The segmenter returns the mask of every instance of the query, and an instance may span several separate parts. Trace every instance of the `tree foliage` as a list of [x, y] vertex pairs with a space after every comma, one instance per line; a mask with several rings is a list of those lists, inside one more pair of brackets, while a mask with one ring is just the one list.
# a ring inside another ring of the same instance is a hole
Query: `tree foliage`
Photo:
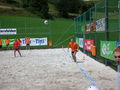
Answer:
[[58, 4], [57, 2], [57, 7], [59, 11], [61, 16], [64, 17], [69, 17], [69, 13], [79, 13], [80, 14], [86, 11], [94, 5], [93, 3], [88, 4], [81, 0], [59, 0]]
[[6, 3], [10, 3], [14, 1], [12, 0], [1, 0], [1, 2]]
[[48, 13], [49, 9], [48, 4], [48, 0], [23, 0], [23, 7], [28, 9], [29, 10], [33, 13], [36, 14], [42, 18], [49, 18], [49, 14]]
[[59, 11], [60, 15], [60, 16], [64, 17], [68, 17], [69, 7], [70, 7], [69, 2], [69, 0], [61, 0], [57, 3], [57, 7]]
[[23, 8], [28, 8], [30, 5], [30, 0], [22, 0], [22, 4]]
[[83, 2], [85, 1], [79, 0], [0, 0], [0, 2], [5, 3], [13, 4], [14, 6], [21, 7], [21, 6], [27, 10], [28, 10], [33, 13], [43, 18], [49, 18], [53, 16], [50, 16], [49, 11], [50, 6], [49, 8], [48, 4], [49, 3], [56, 6], [57, 10], [58, 8], [59, 16], [61, 16], [67, 18], [69, 17], [69, 13], [76, 13], [80, 14], [86, 11], [91, 7], [93, 6], [93, 2], [92, 4], [90, 3], [91, 4], [87, 3], [87, 4]]
[[86, 5], [85, 4], [83, 1], [77, 0], [59, 0], [59, 1], [56, 6], [57, 6], [57, 7], [59, 11], [61, 16], [65, 17], [69, 17], [69, 13], [79, 13], [85, 11], [81, 9], [85, 9], [82, 7]]

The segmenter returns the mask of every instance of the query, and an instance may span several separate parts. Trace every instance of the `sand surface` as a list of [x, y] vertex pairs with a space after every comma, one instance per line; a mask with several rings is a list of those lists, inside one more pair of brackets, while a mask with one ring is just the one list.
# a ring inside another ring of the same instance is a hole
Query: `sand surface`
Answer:
[[102, 90], [116, 90], [116, 76], [117, 78], [116, 71], [115, 71], [109, 67], [104, 65], [85, 55], [81, 52], [78, 52], [77, 55], [77, 64], [73, 62], [73, 61], [70, 56], [70, 55], [67, 51], [67, 49], [64, 49], [64, 50], [60, 48], [61, 49], [48, 49], [22, 50], [21, 49], [22, 57], [20, 57], [17, 52], [17, 57], [14, 57], [13, 52], [13, 50], [4, 51], [0, 51], [0, 90], [87, 90], [88, 87], [92, 85], [92, 84], [88, 78], [85, 74], [80, 71], [83, 70], [87, 73], [89, 77], [91, 77], [98, 87]]

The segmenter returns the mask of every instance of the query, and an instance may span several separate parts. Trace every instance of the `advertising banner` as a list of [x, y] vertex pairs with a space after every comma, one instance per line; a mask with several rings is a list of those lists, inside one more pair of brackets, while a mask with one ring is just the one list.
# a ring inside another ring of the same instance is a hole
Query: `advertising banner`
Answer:
[[120, 46], [120, 42], [116, 42], [116, 45], [119, 46]]
[[79, 38], [79, 47], [81, 48], [85, 47], [84, 46], [83, 38]]
[[[30, 41], [30, 46], [40, 46], [47, 45], [48, 41], [47, 43], [47, 38], [31, 38]], [[25, 38], [21, 38], [20, 41], [21, 39], [21, 46], [26, 46], [25, 42]], [[16, 41], [14, 39], [10, 39], [9, 38], [10, 42], [9, 46], [12, 47], [13, 47], [13, 43]], [[7, 39], [2, 39], [3, 44], [2, 47], [6, 47], [5, 40]]]
[[[9, 39], [10, 41], [9, 47], [13, 47], [13, 43], [16, 41], [13, 39]], [[7, 39], [2, 39], [2, 47], [6, 47], [6, 45], [5, 40]]]
[[80, 38], [76, 37], [76, 43], [80, 44], [79, 43], [79, 39]]
[[96, 21], [96, 32], [99, 31], [105, 31], [105, 18], [103, 18]]
[[5, 29], [0, 29], [0, 35], [15, 35], [17, 32], [16, 28], [9, 28]]
[[94, 44], [94, 40], [92, 40], [86, 39], [85, 41], [84, 39], [85, 46], [85, 50], [92, 52], [92, 50], [91, 46], [95, 45]]
[[80, 38], [76, 37], [76, 43], [78, 43], [79, 47], [82, 48], [83, 48], [83, 38]]
[[[47, 37], [45, 38], [30, 38], [30, 46], [40, 46], [47, 45], [48, 41], [47, 42]], [[21, 46], [26, 46], [25, 42], [25, 38], [22, 38], [21, 41], [22, 41]]]
[[114, 60], [113, 51], [116, 47], [116, 41], [100, 41], [100, 55], [105, 58], [112, 60]]
[[92, 22], [91, 25], [92, 23], [91, 31], [94, 32], [96, 31], [96, 22]]
[[96, 30], [96, 22], [93, 22], [89, 24], [84, 25], [86, 26], [86, 32], [95, 32]]
[[91, 24], [87, 24], [85, 25], [86, 29], [86, 32], [90, 32]]

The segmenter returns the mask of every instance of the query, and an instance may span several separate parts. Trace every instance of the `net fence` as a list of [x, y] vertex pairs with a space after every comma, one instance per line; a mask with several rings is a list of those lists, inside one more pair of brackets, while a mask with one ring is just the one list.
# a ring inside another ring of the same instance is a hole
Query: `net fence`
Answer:
[[[119, 43], [119, 15], [118, 0], [99, 0], [97, 4], [94, 5], [94, 7], [90, 8], [88, 11], [83, 14], [79, 16], [74, 19], [75, 21], [75, 30], [76, 40], [79, 44], [80, 45], [80, 49], [85, 53], [89, 55], [97, 60], [106, 64], [107, 65], [112, 64], [113, 69], [114, 67], [114, 65], [113, 65], [115, 62], [114, 58], [113, 53], [112, 54], [113, 49], [117, 46], [116, 43]], [[88, 46], [90, 45], [92, 45], [96, 46], [96, 54], [94, 57], [92, 54], [92, 47]], [[84, 43], [83, 41], [84, 38]], [[113, 48], [110, 47], [115, 47]], [[113, 45], [114, 44], [116, 45]]]

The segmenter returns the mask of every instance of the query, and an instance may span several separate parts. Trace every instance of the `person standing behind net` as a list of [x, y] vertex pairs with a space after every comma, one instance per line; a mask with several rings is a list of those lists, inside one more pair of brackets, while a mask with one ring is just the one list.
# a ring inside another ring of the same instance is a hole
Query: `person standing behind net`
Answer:
[[26, 49], [30, 49], [30, 39], [31, 38], [27, 37], [25, 38], [26, 48]]
[[15, 42], [13, 44], [14, 48], [13, 46], [14, 50], [14, 55], [16, 58], [16, 51], [18, 51], [19, 55], [22, 56], [19, 49], [20, 49], [20, 47], [19, 43], [15, 38]]
[[71, 54], [74, 61], [75, 63], [76, 61], [76, 54], [79, 48], [77, 43], [73, 41], [73, 39], [71, 39], [71, 40], [68, 44], [68, 51], [70, 47], [71, 49]]
[[2, 39], [0, 39], [0, 52], [2, 49]]
[[7, 39], [5, 41], [7, 49], [7, 50], [11, 49], [9, 47], [10, 41], [7, 37]]
[[120, 90], [120, 46], [118, 46], [118, 47], [114, 49], [113, 54], [114, 52], [114, 57], [117, 63], [117, 71], [118, 75], [117, 79], [118, 83], [117, 81], [118, 85], [116, 86], [118, 86], [117, 90]]

